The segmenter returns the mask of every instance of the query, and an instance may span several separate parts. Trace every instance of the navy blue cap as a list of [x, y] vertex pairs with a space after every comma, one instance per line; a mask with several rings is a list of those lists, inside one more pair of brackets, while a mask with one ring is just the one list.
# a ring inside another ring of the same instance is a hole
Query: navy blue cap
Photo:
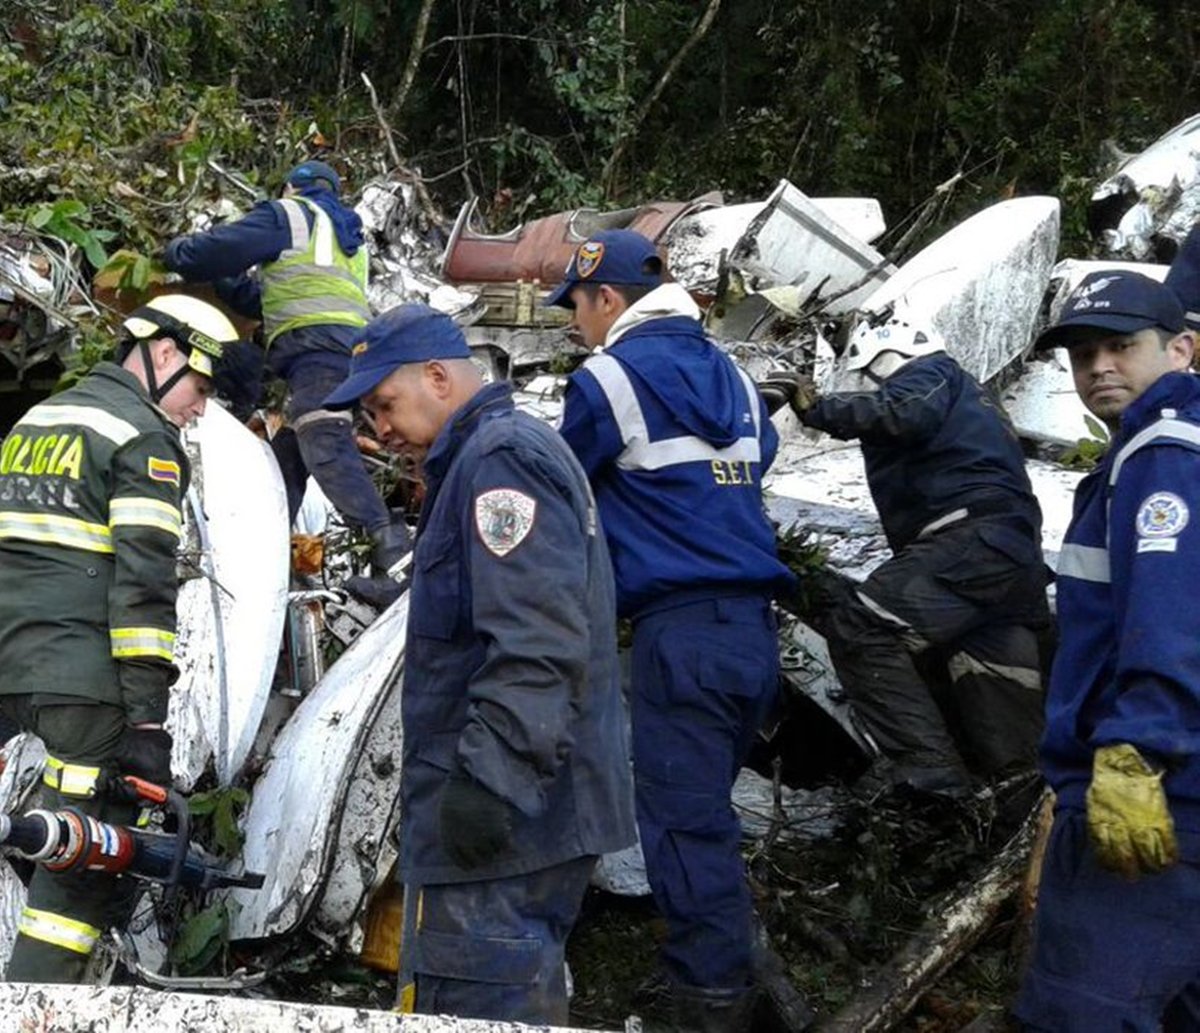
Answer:
[[286, 182], [302, 190], [317, 185], [319, 180], [326, 180], [334, 193], [340, 194], [341, 187], [340, 178], [337, 173], [329, 164], [316, 160], [309, 160], [298, 165], [289, 172]]
[[333, 409], [348, 408], [372, 390], [401, 365], [428, 361], [471, 358], [471, 353], [461, 329], [449, 316], [420, 303], [406, 303], [389, 310], [369, 322], [352, 348], [348, 378], [323, 401], [323, 407]]
[[1085, 277], [1067, 298], [1056, 323], [1042, 332], [1034, 343], [1037, 350], [1069, 345], [1092, 335], [1079, 334], [1080, 329], [1092, 329], [1117, 334], [1131, 334], [1154, 326], [1174, 335], [1185, 329], [1184, 311], [1175, 293], [1157, 281], [1140, 273], [1112, 269], [1092, 273]]
[[643, 235], [631, 230], [604, 230], [593, 235], [576, 249], [565, 271], [563, 282], [547, 296], [543, 305], [575, 308], [569, 296], [571, 289], [581, 283], [592, 283], [634, 286], [658, 286], [662, 281], [662, 261], [653, 243]]

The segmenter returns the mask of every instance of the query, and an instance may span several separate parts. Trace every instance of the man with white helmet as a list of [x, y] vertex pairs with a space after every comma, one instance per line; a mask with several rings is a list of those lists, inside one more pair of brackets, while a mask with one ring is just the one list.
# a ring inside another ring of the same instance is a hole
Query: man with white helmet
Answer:
[[[1032, 766], [1042, 725], [1042, 688], [1039, 670], [1038, 630], [1046, 624], [1045, 571], [1040, 548], [1041, 513], [1026, 473], [1021, 447], [1006, 416], [986, 391], [945, 352], [945, 343], [926, 321], [902, 312], [859, 324], [846, 349], [846, 369], [858, 375], [863, 389], [818, 397], [810, 390], [799, 390], [792, 401], [802, 423], [843, 440], [860, 439], [869, 486], [893, 555], [860, 585], [827, 572], [814, 585], [819, 603], [807, 619], [826, 638], [839, 677], [858, 714], [890, 763], [893, 783], [917, 794], [960, 799], [972, 791], [972, 775], [990, 777]], [[931, 649], [946, 663], [952, 687], [946, 698], [937, 698], [913, 660]]]
[[[106, 821], [125, 825], [136, 818], [136, 805], [109, 797], [106, 786], [113, 775], [135, 775], [157, 783], [169, 783], [171, 738], [165, 727], [169, 688], [178, 673], [172, 661], [176, 624], [176, 553], [181, 531], [181, 502], [190, 474], [178, 429], [204, 412], [215, 361], [238, 333], [215, 307], [185, 295], [162, 295], [128, 316], [115, 362], [101, 362], [79, 384], [33, 407], [12, 429], [0, 452], [0, 712], [43, 738], [48, 754], [44, 775], [44, 805], [52, 809], [69, 806]], [[7, 976], [11, 981], [80, 982], [95, 942], [108, 926], [125, 922], [131, 902], [126, 882], [95, 872], [52, 873], [39, 867], [31, 882]]]

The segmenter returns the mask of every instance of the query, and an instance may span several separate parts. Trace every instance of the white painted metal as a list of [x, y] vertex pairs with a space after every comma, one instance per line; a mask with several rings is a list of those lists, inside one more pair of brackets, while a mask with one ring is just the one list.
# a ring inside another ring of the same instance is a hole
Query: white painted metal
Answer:
[[[282, 934], [298, 927], [322, 892], [331, 871], [349, 867], [357, 871], [346, 875], [351, 895], [369, 883], [366, 874], [374, 865], [369, 859], [361, 870], [357, 859], [341, 853], [365, 837], [375, 850], [386, 833], [387, 816], [395, 799], [382, 799], [377, 784], [372, 786], [374, 806], [352, 812], [346, 808], [352, 780], [372, 761], [368, 747], [377, 717], [394, 713], [389, 696], [399, 696], [408, 603], [406, 593], [371, 625], [330, 668], [277, 736], [265, 771], [256, 784], [245, 822], [244, 864], [247, 870], [265, 873], [266, 881], [261, 889], [231, 891], [238, 905], [230, 926], [232, 939], [250, 939]], [[343, 914], [356, 912], [362, 900], [328, 905]], [[383, 778], [398, 779], [398, 732], [394, 741], [396, 768]]]
[[931, 318], [935, 328], [946, 338], [948, 351], [972, 374], [984, 382], [1008, 365], [1027, 348], [1057, 250], [1059, 230], [1059, 201], [1051, 197], [1029, 197], [997, 203], [962, 222], [913, 257], [864, 302], [863, 309], [877, 313], [898, 300]]
[[[0, 813], [23, 813], [36, 805], [35, 798], [46, 756], [45, 748], [40, 738], [26, 731], [14, 737], [3, 747], [5, 766], [0, 775]], [[0, 857], [0, 974], [6, 968], [16, 937], [19, 918], [27, 896], [25, 887], [7, 861]]]
[[181, 785], [191, 787], [210, 755], [215, 757], [218, 782], [228, 786], [237, 775], [249, 754], [272, 685], [287, 603], [289, 548], [286, 496], [281, 475], [269, 447], [218, 405], [210, 405], [205, 415], [187, 431], [187, 440], [198, 448], [197, 489], [203, 510], [203, 522], [193, 512], [188, 516], [201, 527], [201, 565], [205, 575], [182, 584], [178, 602], [179, 634], [175, 656], [181, 676], [172, 690], [169, 722], [176, 744], [172, 766]]
[[1050, 354], [1024, 364], [1020, 377], [999, 393], [1003, 405], [1019, 435], [1038, 441], [1064, 445], [1073, 445], [1080, 440], [1094, 436], [1086, 421], [1088, 413], [1077, 395], [1063, 349], [1054, 349]]
[[99, 1033], [144, 1033], [151, 1030], [186, 1030], [190, 1033], [519, 1033], [537, 1030], [548, 1033], [555, 1029], [571, 1033], [567, 1027], [531, 1026], [515, 1023], [436, 1016], [401, 1015], [374, 1010], [234, 997], [158, 991], [140, 987], [103, 987], [67, 985], [0, 983], [0, 1023], [4, 1030], [35, 1030], [39, 1033], [74, 1033], [84, 1029]]

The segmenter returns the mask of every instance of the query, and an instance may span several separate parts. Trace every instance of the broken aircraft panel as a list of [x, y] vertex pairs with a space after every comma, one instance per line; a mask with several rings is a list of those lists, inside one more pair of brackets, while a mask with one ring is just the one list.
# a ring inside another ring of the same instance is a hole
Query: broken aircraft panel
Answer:
[[1200, 214], [1200, 115], [1193, 115], [1181, 122], [1141, 152], [1126, 158], [1113, 174], [1093, 190], [1089, 214], [1089, 227], [1110, 257], [1141, 261], [1152, 260], [1169, 261]]

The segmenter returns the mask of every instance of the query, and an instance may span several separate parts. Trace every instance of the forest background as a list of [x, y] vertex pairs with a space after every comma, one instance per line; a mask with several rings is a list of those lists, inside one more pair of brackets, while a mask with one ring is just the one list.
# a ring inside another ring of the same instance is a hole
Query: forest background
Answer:
[[419, 178], [436, 210], [453, 215], [462, 201], [476, 195], [489, 230], [500, 231], [531, 217], [574, 206], [619, 207], [658, 198], [684, 199], [718, 188], [731, 201], [763, 198], [783, 176], [809, 194], [877, 196], [895, 234], [939, 185], [952, 180], [926, 237], [1002, 196], [1052, 192], [1064, 201], [1064, 253], [1087, 252], [1086, 202], [1094, 181], [1125, 151], [1136, 151], [1196, 109], [1200, 2], [1185, 0], [800, 0], [231, 0], [5, 0], [0, 58], [0, 218], [77, 243], [96, 266], [117, 246], [149, 254], [164, 238], [187, 228], [191, 210], [220, 193], [240, 193], [214, 164], [271, 193], [292, 163], [314, 154], [333, 158], [352, 192], [383, 171]]

